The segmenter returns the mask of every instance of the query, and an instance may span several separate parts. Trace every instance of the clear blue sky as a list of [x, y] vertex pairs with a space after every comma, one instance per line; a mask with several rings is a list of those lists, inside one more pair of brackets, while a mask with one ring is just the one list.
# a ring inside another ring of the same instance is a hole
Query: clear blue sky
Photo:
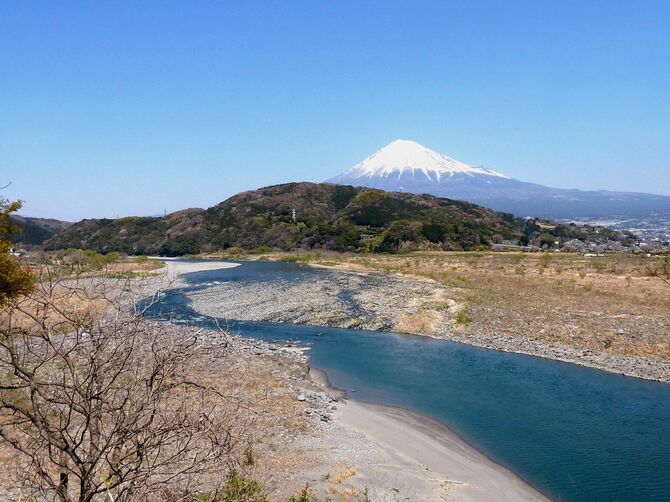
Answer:
[[488, 167], [513, 177], [552, 186], [643, 191], [670, 194], [670, 1], [457, 1], [209, 2], [199, 1], [39, 2], [6, 0], [0, 3], [0, 182], [13, 181], [3, 195], [26, 200], [24, 214], [68, 219], [135, 214], [155, 214], [187, 207], [208, 207], [243, 189], [296, 180], [321, 181], [344, 170], [396, 138], [412, 139], [467, 163]]

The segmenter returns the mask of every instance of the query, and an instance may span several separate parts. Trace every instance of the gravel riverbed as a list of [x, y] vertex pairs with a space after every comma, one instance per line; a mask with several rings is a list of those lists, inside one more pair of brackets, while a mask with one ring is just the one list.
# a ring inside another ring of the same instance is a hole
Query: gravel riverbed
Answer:
[[546, 337], [536, 338], [531, 332], [524, 336], [509, 336], [491, 319], [491, 329], [475, 333], [464, 333], [453, 319], [461, 306], [450, 297], [450, 287], [386, 274], [334, 270], [308, 275], [296, 280], [225, 282], [188, 294], [194, 308], [199, 314], [228, 319], [284, 323], [296, 323], [335, 327], [400, 332], [435, 337], [497, 350], [520, 353], [574, 363], [607, 371], [647, 379], [670, 382], [670, 361], [653, 359], [632, 355], [610, 354], [570, 345]]

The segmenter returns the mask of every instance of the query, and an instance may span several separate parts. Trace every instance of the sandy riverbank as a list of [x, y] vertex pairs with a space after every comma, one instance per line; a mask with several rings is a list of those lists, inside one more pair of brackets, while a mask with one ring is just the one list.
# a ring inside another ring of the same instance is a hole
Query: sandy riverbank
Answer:
[[165, 272], [166, 277], [170, 279], [174, 279], [180, 275], [194, 272], [232, 268], [239, 266], [241, 264], [232, 262], [214, 260], [193, 262], [187, 262], [176, 259], [157, 257], [149, 257], [149, 259], [164, 261], [166, 265]]
[[351, 401], [341, 408], [336, 420], [341, 424], [361, 432], [377, 446], [373, 461], [362, 467], [361, 473], [372, 486], [383, 483], [402, 487], [412, 500], [428, 501], [450, 499], [464, 501], [514, 501], [547, 500], [544, 496], [532, 488], [510, 471], [492, 461], [469, 445], [449, 429], [425, 417], [400, 409]]
[[[331, 447], [323, 449], [320, 458], [322, 465], [316, 464], [313, 469], [305, 473], [311, 486], [324, 496], [363, 492], [366, 486], [371, 500], [380, 501], [410, 500], [428, 502], [449, 500], [460, 501], [539, 501], [548, 499], [507, 469], [497, 464], [472, 447], [446, 426], [410, 411], [397, 408], [342, 399], [334, 411], [332, 425], [324, 430], [320, 443]], [[343, 392], [330, 388], [326, 374], [313, 368], [310, 373], [313, 379], [334, 394], [335, 398], [342, 398]]]

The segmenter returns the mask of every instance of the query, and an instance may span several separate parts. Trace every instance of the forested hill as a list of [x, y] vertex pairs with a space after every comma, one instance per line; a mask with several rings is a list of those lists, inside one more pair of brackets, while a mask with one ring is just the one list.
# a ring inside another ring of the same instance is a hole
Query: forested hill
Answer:
[[346, 251], [394, 252], [419, 249], [465, 250], [487, 248], [494, 242], [509, 241], [526, 244], [540, 241], [549, 232], [561, 239], [588, 238], [592, 232], [591, 228], [559, 225], [519, 218], [469, 203], [424, 195], [385, 192], [380, 190], [328, 184], [289, 183], [238, 194], [209, 209], [189, 209], [170, 214], [165, 217], [129, 217], [117, 219], [96, 219], [82, 220], [49, 239], [45, 245], [46, 249], [74, 248], [91, 249], [103, 253], [115, 251], [133, 254], [159, 254], [171, 256], [227, 249], [232, 247], [245, 249], [268, 248], [284, 250], [317, 248]]
[[26, 217], [17, 215], [12, 215], [9, 219], [10, 224], [20, 229], [20, 231], [12, 235], [12, 241], [20, 245], [41, 245], [51, 237], [72, 225], [72, 223], [64, 221], [53, 219]]

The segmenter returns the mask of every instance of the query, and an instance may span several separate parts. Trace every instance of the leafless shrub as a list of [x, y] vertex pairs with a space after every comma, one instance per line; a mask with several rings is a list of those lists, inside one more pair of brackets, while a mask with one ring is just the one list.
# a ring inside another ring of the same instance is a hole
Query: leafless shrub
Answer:
[[24, 493], [59, 501], [128, 500], [160, 499], [160, 494], [178, 487], [182, 491], [201, 480], [204, 472], [233, 466], [247, 446], [244, 441], [246, 424], [237, 418], [235, 397], [195, 378], [189, 367], [200, 349], [196, 329], [174, 331], [167, 325], [149, 322], [142, 317], [145, 309], [131, 303], [132, 281], [85, 277], [76, 278], [69, 272], [66, 279], [52, 268], [46, 268], [33, 294], [6, 307], [0, 321], [0, 439], [15, 449], [20, 466], [17, 479]]

